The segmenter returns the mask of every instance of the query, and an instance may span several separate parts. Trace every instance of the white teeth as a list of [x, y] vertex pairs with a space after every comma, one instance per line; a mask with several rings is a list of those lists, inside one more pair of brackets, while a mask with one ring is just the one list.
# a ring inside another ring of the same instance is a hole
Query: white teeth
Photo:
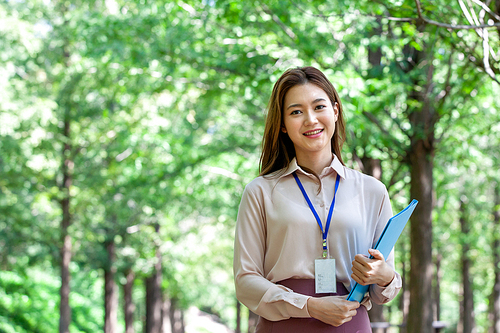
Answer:
[[308, 136], [317, 134], [323, 131], [321, 130], [315, 130], [317, 131], [307, 132], [309, 133], [304, 133], [304, 135]]

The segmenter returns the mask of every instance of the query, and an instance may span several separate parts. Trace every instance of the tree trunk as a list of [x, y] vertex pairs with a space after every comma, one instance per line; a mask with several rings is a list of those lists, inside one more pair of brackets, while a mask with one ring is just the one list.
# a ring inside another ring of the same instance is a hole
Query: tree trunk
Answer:
[[123, 287], [124, 297], [124, 306], [125, 328], [125, 333], [135, 333], [133, 325], [134, 321], [135, 304], [133, 302], [132, 294], [133, 290], [133, 286], [135, 278], [135, 275], [132, 269], [128, 269], [126, 273], [126, 282]]
[[365, 156], [364, 155], [361, 159], [363, 166], [363, 172], [368, 175], [370, 175], [379, 180], [383, 179], [382, 178], [382, 172], [381, 161], [378, 159], [373, 158]]
[[[380, 160], [370, 157], [365, 152], [360, 159], [362, 166], [362, 171], [366, 174], [372, 176], [378, 180], [382, 180], [382, 169]], [[378, 77], [382, 71], [381, 69], [382, 53], [381, 47], [376, 47], [374, 48], [370, 46], [368, 49], [368, 60], [370, 64], [370, 70], [368, 76], [371, 78]], [[371, 322], [385, 322], [383, 305], [372, 303], [372, 307], [368, 313]], [[381, 18], [376, 19], [377, 24], [370, 32], [370, 36], [380, 36], [382, 33], [382, 29]], [[377, 328], [372, 331], [375, 333], [383, 333], [385, 329]]]
[[61, 250], [61, 276], [60, 299], [60, 310], [59, 333], [69, 333], [69, 327], [71, 320], [71, 309], [69, 304], [70, 286], [70, 273], [69, 268], [72, 255], [72, 241], [68, 231], [72, 218], [70, 210], [70, 189], [72, 182], [72, 178], [73, 162], [71, 158], [70, 131], [70, 122], [69, 111], [66, 111], [64, 121], [63, 134], [66, 141], [64, 145], [62, 153], [63, 159], [62, 169], [63, 181], [61, 187], [64, 196], [61, 202], [62, 211], [61, 234], [62, 245]]
[[432, 289], [432, 282], [433, 276], [432, 271], [432, 211], [433, 207], [432, 192], [433, 177], [432, 173], [433, 167], [433, 160], [434, 146], [420, 138], [415, 138], [413, 144], [413, 150], [409, 155], [411, 163], [411, 198], [417, 199], [419, 203], [412, 216], [411, 221], [410, 237], [411, 241], [410, 260], [411, 265], [410, 274], [410, 301], [407, 325], [407, 332], [411, 333], [432, 332], [433, 311], [432, 300], [428, 292]]
[[237, 299], [236, 301], [236, 328], [235, 333], [241, 333], [241, 304]]
[[[410, 195], [412, 199], [417, 199], [419, 203], [410, 219], [410, 241], [411, 245], [410, 254], [410, 301], [407, 325], [407, 332], [412, 333], [433, 332], [433, 306], [432, 297], [428, 294], [432, 289], [433, 271], [432, 248], [432, 221], [433, 199], [433, 162], [435, 150], [435, 124], [438, 118], [432, 104], [433, 99], [429, 96], [431, 89], [433, 74], [432, 60], [429, 55], [408, 45], [404, 49], [407, 69], [413, 83], [413, 88], [408, 101], [415, 105], [410, 110], [409, 119], [412, 131], [410, 137], [411, 147], [407, 153], [410, 169], [411, 180], [410, 187]], [[426, 26], [420, 25], [417, 30], [423, 31]], [[426, 49], [428, 45], [423, 45], [422, 50]]]
[[469, 223], [466, 211], [466, 199], [464, 195], [460, 200], [460, 221], [462, 237], [462, 247], [461, 260], [463, 296], [460, 306], [460, 315], [461, 319], [458, 331], [460, 333], [472, 333], [474, 331], [474, 308], [473, 295], [472, 278], [470, 273], [471, 263], [469, 255], [470, 247], [469, 240], [469, 232], [470, 230]]
[[[161, 287], [162, 277], [161, 254], [158, 248], [156, 250], [156, 261], [154, 269], [151, 275], [147, 277], [145, 282], [146, 288], [146, 333], [161, 333], [162, 329], [162, 292]], [[159, 232], [159, 225], [155, 225], [156, 232]]]
[[105, 284], [105, 290], [104, 294], [105, 302], [105, 309], [104, 332], [107, 333], [117, 333], [117, 323], [118, 301], [118, 297], [117, 286], [115, 281], [115, 277], [116, 269], [114, 266], [115, 258], [115, 244], [113, 238], [105, 243], [108, 256], [108, 261], [105, 266], [104, 272]]
[[170, 300], [170, 321], [171, 325], [172, 333], [184, 333], [185, 331], [184, 319], [183, 312], [177, 305], [178, 301], [175, 297]]
[[163, 303], [162, 312], [162, 332], [165, 333], [172, 333], [172, 324], [170, 316], [171, 302], [170, 298], [166, 297]]
[[[494, 226], [495, 230], [493, 233], [493, 237], [494, 237], [492, 246], [494, 269], [494, 284], [491, 296], [490, 318], [491, 326], [490, 332], [495, 333], [500, 333], [500, 183], [497, 183], [494, 192], [494, 201], [495, 205], [493, 213], [494, 217]], [[500, 2], [498, 4], [500, 7]]]
[[162, 306], [161, 297], [160, 298], [161, 293], [160, 286], [158, 282], [158, 273], [156, 272], [151, 276], [146, 278], [145, 282], [146, 288], [146, 333], [161, 333], [162, 316], [161, 313]]
[[[496, 0], [495, 3], [495, 13], [498, 15], [500, 15], [500, 1]], [[497, 27], [497, 31], [500, 38], [500, 27]]]
[[257, 324], [259, 317], [258, 315], [249, 310], [248, 321], [248, 333], [254, 333], [256, 329]]
[[[368, 60], [371, 66], [369, 74], [369, 77], [378, 77], [382, 72], [382, 55], [383, 57], [382, 48], [379, 46], [374, 48], [372, 47], [373, 43], [370, 43], [370, 47], [368, 49]], [[382, 33], [382, 27], [381, 18], [376, 18], [377, 25], [370, 31], [370, 37], [375, 36], [380, 36]]]
[[[403, 323], [407, 322], [409, 307], [409, 293], [407, 280], [407, 265], [406, 260], [403, 260], [402, 265], [402, 270], [401, 274], [402, 278], [402, 294], [400, 298], [399, 308], [403, 316]], [[406, 255], [407, 250], [405, 244], [401, 242], [401, 248], [404, 253], [403, 253], [402, 257], [404, 258], [408, 257]], [[400, 329], [400, 333], [406, 333], [406, 326], [402, 326]]]
[[441, 310], [440, 301], [440, 293], [441, 289], [440, 288], [442, 275], [441, 268], [442, 255], [439, 252], [436, 257], [436, 261], [435, 268], [436, 266], [435, 277], [434, 298], [434, 320], [439, 321], [441, 320], [441, 313], [440, 308]]
[[[383, 306], [378, 304], [372, 303], [372, 307], [368, 313], [369, 317], [371, 323], [380, 322], [385, 322], [384, 313], [384, 308]], [[386, 329], [382, 328], [373, 328], [373, 333], [384, 333]]]

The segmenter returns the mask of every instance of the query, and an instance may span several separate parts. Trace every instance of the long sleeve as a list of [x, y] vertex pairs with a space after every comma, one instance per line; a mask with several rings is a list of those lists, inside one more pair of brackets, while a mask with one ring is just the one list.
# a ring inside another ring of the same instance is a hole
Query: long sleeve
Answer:
[[402, 287], [402, 279], [399, 273], [395, 272], [395, 276], [389, 285], [385, 287], [381, 287], [375, 284], [370, 286], [369, 291], [370, 297], [373, 302], [377, 304], [384, 304], [390, 301], [395, 298], [399, 291]]
[[266, 247], [266, 219], [264, 207], [264, 192], [254, 193], [247, 187], [243, 194], [238, 215], [235, 237], [234, 273], [237, 298], [253, 312], [269, 320], [276, 321], [296, 317], [310, 317], [307, 310], [307, 296], [296, 293], [285, 287], [269, 281], [264, 275], [264, 263]]

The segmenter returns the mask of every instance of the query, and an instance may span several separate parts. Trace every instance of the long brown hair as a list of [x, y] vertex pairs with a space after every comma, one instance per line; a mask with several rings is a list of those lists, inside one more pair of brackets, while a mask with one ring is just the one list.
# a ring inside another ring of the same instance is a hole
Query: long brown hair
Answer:
[[295, 151], [293, 143], [287, 134], [281, 131], [283, 124], [283, 105], [286, 94], [290, 89], [296, 85], [303, 85], [309, 83], [313, 84], [324, 90], [333, 105], [337, 102], [339, 111], [334, 134], [331, 139], [332, 145], [332, 151], [339, 159], [342, 164], [344, 164], [341, 155], [342, 146], [345, 140], [345, 122], [343, 116], [343, 110], [341, 102], [337, 92], [331, 83], [321, 71], [313, 67], [300, 67], [285, 71], [275, 84], [268, 105], [268, 111], [262, 144], [262, 153], [260, 159], [260, 175], [266, 175], [278, 170], [285, 168], [295, 156]]

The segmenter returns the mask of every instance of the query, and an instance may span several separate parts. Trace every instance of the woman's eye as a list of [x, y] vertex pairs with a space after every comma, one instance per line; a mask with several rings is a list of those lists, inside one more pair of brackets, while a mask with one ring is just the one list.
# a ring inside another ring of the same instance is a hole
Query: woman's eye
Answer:
[[290, 113], [292, 115], [300, 114], [302, 112], [299, 110], [295, 110]]
[[315, 109], [323, 109], [327, 107], [323, 105], [319, 105], [315, 107], [317, 108]]

